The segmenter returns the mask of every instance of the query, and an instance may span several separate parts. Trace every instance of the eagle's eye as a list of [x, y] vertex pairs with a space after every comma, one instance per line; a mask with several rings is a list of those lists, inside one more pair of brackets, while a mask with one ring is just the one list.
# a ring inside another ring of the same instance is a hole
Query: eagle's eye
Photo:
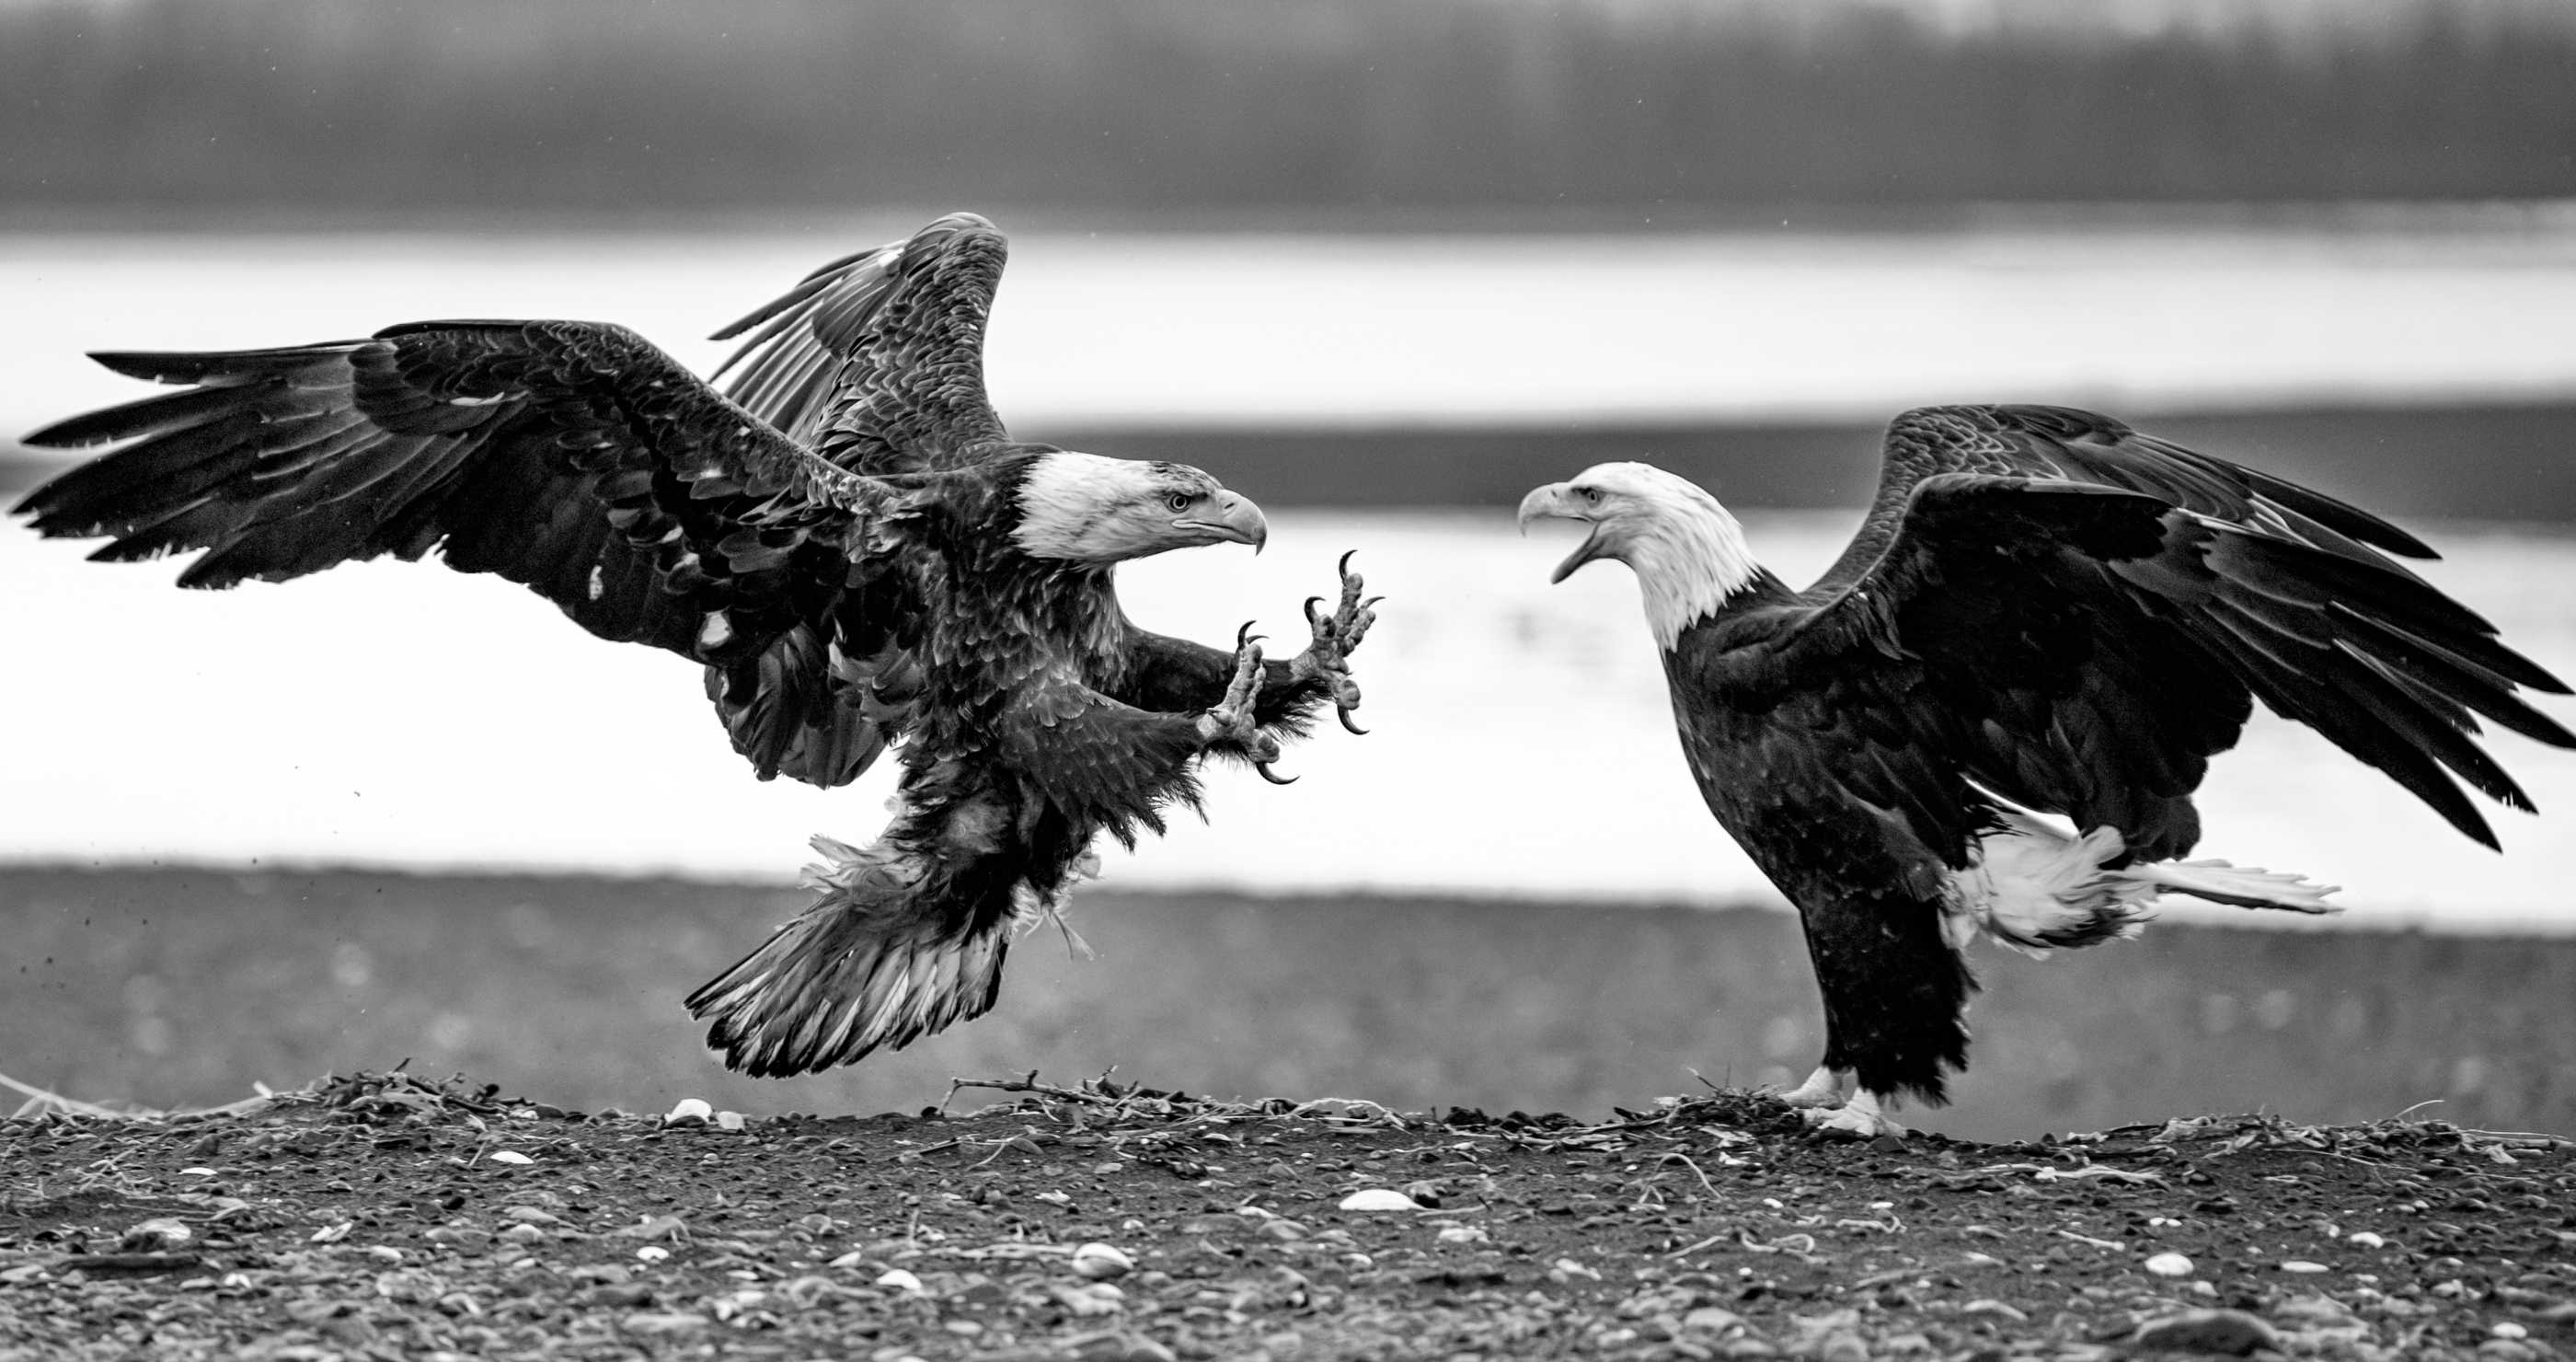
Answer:
[[1169, 508], [1176, 513], [1184, 511], [1188, 508], [1193, 499], [1188, 493], [1175, 492], [1168, 495], [1165, 500]]
[[1578, 489], [1586, 504], [1596, 506], [1601, 502], [1602, 495], [1599, 489], [1586, 487]]

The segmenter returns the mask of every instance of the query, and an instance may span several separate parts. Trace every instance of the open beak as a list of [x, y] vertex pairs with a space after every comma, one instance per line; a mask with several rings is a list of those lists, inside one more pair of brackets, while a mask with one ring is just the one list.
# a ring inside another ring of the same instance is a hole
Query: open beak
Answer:
[[1550, 579], [1551, 584], [1560, 583], [1583, 565], [1603, 555], [1602, 535], [1598, 522], [1577, 506], [1568, 484], [1560, 483], [1537, 487], [1525, 497], [1518, 510], [1517, 522], [1524, 535], [1533, 519], [1561, 518], [1591, 525], [1591, 532], [1577, 548], [1555, 568]]
[[1210, 542], [1236, 542], [1252, 545], [1257, 555], [1267, 543], [1267, 521], [1257, 504], [1234, 492], [1220, 490], [1211, 497], [1206, 513], [1174, 522], [1177, 526], [1206, 536]]

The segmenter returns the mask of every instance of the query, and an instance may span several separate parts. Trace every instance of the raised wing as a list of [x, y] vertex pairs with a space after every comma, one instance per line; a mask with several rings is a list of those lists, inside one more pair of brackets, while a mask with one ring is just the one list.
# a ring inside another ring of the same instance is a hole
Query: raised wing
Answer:
[[842, 467], [871, 474], [945, 470], [971, 464], [1001, 449], [1009, 439], [984, 390], [983, 333], [1007, 254], [1006, 238], [985, 219], [965, 212], [942, 217], [903, 241], [847, 257], [817, 270], [780, 298], [716, 333], [717, 340], [752, 333], [716, 376], [740, 368], [726, 391], [745, 408]]
[[2496, 846], [2487, 824], [2451, 776], [2514, 808], [2532, 807], [2521, 789], [2474, 740], [2477, 714], [2553, 746], [2576, 746], [2576, 736], [2515, 696], [2517, 686], [2565, 694], [2566, 685], [2496, 640], [2492, 625], [2396, 566], [2254, 523], [2240, 524], [2146, 493], [2081, 482], [1945, 472], [1920, 481], [1883, 553], [1846, 591], [1815, 604], [1770, 663], [1777, 679], [1835, 691], [1853, 742], [1876, 749], [1884, 760], [1849, 765], [1879, 787], [1855, 792], [1905, 816], [1925, 843], [1957, 865], [1984, 805], [1964, 779], [2026, 807], [2069, 815], [2079, 827], [2116, 826], [2141, 860], [2186, 854], [2199, 832], [2189, 801], [2211, 755], [2232, 746], [2253, 699], [2312, 728], [2416, 794], [2467, 835]]
[[892, 573], [880, 535], [903, 505], [894, 489], [821, 463], [626, 329], [583, 322], [473, 322], [404, 324], [365, 340], [230, 354], [100, 354], [108, 368], [186, 389], [70, 419], [25, 437], [30, 444], [65, 448], [133, 441], [48, 482], [16, 507], [46, 536], [111, 538], [93, 558], [117, 562], [204, 549], [179, 582], [218, 589], [251, 578], [278, 581], [385, 554], [415, 560], [434, 548], [458, 571], [493, 572], [531, 587], [599, 637], [652, 644], [710, 665], [712, 683], [765, 666], [795, 674], [740, 694], [725, 716], [738, 745], [768, 772], [852, 774], [884, 741], [856, 710], [833, 702], [832, 652], [863, 659], [885, 652], [900, 610], [853, 608]]
[[1885, 434], [1880, 485], [1861, 532], [1810, 594], [1836, 593], [1862, 576], [1893, 539], [1915, 489], [1930, 477], [1960, 473], [2063, 480], [2143, 493], [2209, 518], [2247, 526], [2401, 572], [2368, 546], [2419, 559], [2439, 556], [2419, 540], [2374, 514], [2288, 481], [2137, 432], [2113, 418], [2075, 409], [2033, 405], [1927, 407], [1899, 414]]

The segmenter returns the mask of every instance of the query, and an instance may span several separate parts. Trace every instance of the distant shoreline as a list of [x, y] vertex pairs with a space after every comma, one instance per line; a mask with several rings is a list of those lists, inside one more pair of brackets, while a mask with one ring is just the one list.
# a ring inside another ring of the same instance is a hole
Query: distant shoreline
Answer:
[[[518, 884], [570, 893], [613, 893], [621, 886], [650, 898], [697, 895], [765, 897], [801, 903], [807, 895], [794, 878], [656, 868], [627, 871], [578, 866], [442, 865], [414, 866], [256, 857], [238, 860], [162, 857], [73, 861], [56, 857], [0, 858], [0, 905], [12, 883], [80, 881], [113, 884], [169, 878], [227, 880], [244, 887], [293, 881], [392, 881], [426, 893], [447, 885], [475, 899]], [[1665, 896], [1571, 897], [1561, 892], [1462, 889], [1451, 891], [1361, 887], [1337, 891], [1301, 886], [1274, 889], [1240, 885], [1130, 884], [1111, 877], [1076, 890], [1075, 913], [1090, 905], [1152, 904], [1179, 911], [1190, 905], [1219, 902], [1284, 913], [1326, 909], [1371, 914], [1600, 912], [1650, 917], [1663, 914], [1795, 916], [1785, 900], [1744, 896], [1707, 900]], [[2576, 940], [2576, 917], [2560, 925], [2522, 917], [2316, 916], [2264, 913], [2171, 897], [2162, 903], [2149, 931], [2242, 930], [2276, 933], [2517, 940], [2548, 944]]]
[[2243, 201], [1999, 200], [1852, 202], [1366, 205], [1250, 204], [1125, 209], [983, 198], [973, 202], [786, 204], [719, 207], [643, 204], [599, 208], [389, 204], [253, 204], [194, 202], [14, 201], [0, 205], [0, 235], [113, 234], [268, 234], [715, 235], [817, 231], [858, 239], [873, 231], [891, 239], [942, 213], [963, 209], [984, 213], [1014, 233], [1156, 235], [1249, 234], [1429, 236], [1446, 235], [1940, 235], [1958, 233], [2246, 233], [2563, 235], [2576, 232], [2576, 198]]
[[[0, 1003], [13, 1076], [98, 1100], [229, 1101], [250, 1084], [413, 1057], [425, 1073], [462, 1066], [587, 1107], [699, 1096], [722, 1107], [870, 1110], [934, 1100], [953, 1075], [982, 1073], [1147, 1074], [1196, 1092], [1328, 1091], [1414, 1110], [1434, 1100], [1498, 1111], [1636, 1108], [1702, 1074], [1716, 1084], [1793, 1083], [1822, 1046], [1822, 1018], [1795, 919], [1772, 911], [1589, 911], [1560, 904], [1094, 891], [1075, 900], [1070, 920], [1099, 954], [1075, 960], [1050, 928], [1017, 941], [996, 1010], [905, 1049], [784, 1086], [716, 1071], [679, 999], [809, 898], [785, 887], [568, 877], [121, 870], [89, 874], [0, 865], [0, 925], [26, 965]], [[2129, 941], [2033, 961], [1977, 946], [1976, 1046], [1947, 1111], [1911, 1110], [1906, 1123], [1975, 1139], [2257, 1107], [2305, 1121], [2377, 1118], [2437, 1098], [2443, 1119], [2495, 1129], [2576, 1132], [2576, 1096], [2552, 1078], [2576, 1041], [2576, 942], [2410, 933], [2284, 933], [2173, 923]]]
[[[1864, 506], [1876, 482], [1879, 423], [1760, 421], [1743, 423], [1568, 422], [1558, 425], [1423, 425], [1377, 429], [1022, 426], [1023, 438], [1126, 457], [1165, 459], [1208, 466], [1232, 486], [1272, 508], [1510, 507], [1528, 487], [1600, 461], [1649, 461], [1719, 490], [1731, 506], [1772, 509], [1825, 509]], [[2154, 434], [2313, 485], [2388, 516], [2540, 525], [2576, 523], [2576, 401], [2444, 406], [2347, 407], [2156, 414], [2126, 409], [2113, 413]], [[0, 500], [10, 500], [76, 460], [50, 452], [0, 443]], [[0, 436], [13, 437], [67, 412], [27, 414]]]

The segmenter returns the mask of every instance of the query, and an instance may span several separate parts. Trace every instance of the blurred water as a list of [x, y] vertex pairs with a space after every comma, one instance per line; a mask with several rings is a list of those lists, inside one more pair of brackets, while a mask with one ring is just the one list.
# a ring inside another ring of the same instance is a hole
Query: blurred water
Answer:
[[[808, 833], [863, 839], [881, 824], [886, 770], [840, 793], [751, 781], [707, 709], [695, 667], [656, 651], [599, 644], [519, 587], [415, 564], [363, 563], [290, 584], [202, 594], [171, 589], [172, 565], [86, 565], [79, 545], [40, 541], [14, 528], [0, 533], [0, 605], [15, 665], [0, 670], [0, 709], [14, 720], [0, 809], [0, 854], [18, 860], [218, 859], [784, 876], [802, 861]], [[1280, 512], [1267, 554], [1205, 549], [1128, 565], [1120, 581], [1132, 615], [1150, 627], [1218, 642], [1249, 616], [1284, 646], [1303, 636], [1296, 602], [1330, 586], [1333, 559], [1347, 547], [1388, 602], [1360, 661], [1369, 738], [1326, 729], [1282, 763], [1300, 783], [1273, 789], [1246, 772], [1211, 772], [1209, 816], [1109, 863], [1114, 886], [1235, 886], [1280, 893], [1357, 887], [1602, 900], [1771, 901], [1770, 890], [1704, 812], [1677, 755], [1660, 672], [1624, 568], [1598, 565], [1549, 588], [1562, 535], [1520, 540], [1503, 514]], [[2350, 922], [2576, 928], [2562, 862], [2576, 846], [2576, 756], [2503, 734], [2492, 745], [2546, 812], [2537, 818], [2494, 810], [2505, 854], [2474, 847], [2403, 793], [2302, 729], [2265, 719], [2217, 766], [2204, 793], [2205, 853], [2345, 884]], [[2506, 639], [2562, 675], [2576, 675], [2576, 536], [2435, 524], [2426, 535], [2449, 556], [2427, 575], [2498, 622]], [[1855, 517], [1822, 512], [1747, 517], [1756, 553], [1793, 581], [1814, 574], [1840, 546]]]
[[[992, 326], [991, 385], [1004, 413], [1033, 435], [1048, 423], [1232, 425], [1849, 415], [1877, 418], [1914, 400], [2048, 399], [2139, 410], [2302, 400], [2565, 397], [2576, 385], [2576, 228], [2503, 232], [2081, 231], [1794, 237], [1021, 236]], [[0, 533], [0, 611], [12, 638], [0, 699], [16, 723], [0, 810], [0, 853], [17, 859], [215, 858], [784, 875], [811, 831], [866, 836], [890, 777], [834, 794], [746, 780], [684, 662], [588, 639], [537, 598], [497, 580], [384, 563], [212, 596], [171, 591], [169, 566], [101, 568], [12, 528]], [[1250, 614], [1283, 640], [1345, 546], [1392, 599], [1363, 660], [1371, 738], [1327, 732], [1289, 756], [1294, 790], [1218, 772], [1211, 817], [1112, 865], [1117, 883], [1306, 890], [1356, 886], [1699, 903], [1769, 896], [1765, 885], [1701, 810], [1673, 746], [1660, 677], [1624, 572], [1599, 567], [1554, 590], [1543, 579], [1561, 544], [1522, 543], [1501, 516], [1280, 513], [1268, 555], [1212, 550], [1134, 565], [1124, 579], [1133, 614], [1150, 626], [1222, 641]], [[724, 349], [699, 339], [820, 262], [911, 226], [877, 219], [834, 232], [599, 235], [0, 235], [0, 417], [13, 429], [146, 391], [79, 358], [95, 348], [239, 348], [361, 334], [397, 320], [443, 316], [565, 316], [623, 320], [703, 369]], [[2576, 924], [2556, 854], [2576, 847], [2576, 760], [2507, 735], [2495, 744], [2548, 814], [2498, 817], [2508, 853], [2490, 855], [2302, 730], [2259, 723], [2210, 783], [2206, 852], [2346, 883], [2355, 919]], [[2576, 674], [2576, 545], [2549, 532], [2440, 531], [2453, 559], [2433, 572], [2561, 674]], [[1850, 516], [1759, 517], [1756, 547], [1792, 579], [1830, 558]]]
[[[2011, 230], [1902, 234], [1400, 237], [1173, 234], [1019, 236], [990, 331], [991, 388], [1003, 414], [1028, 435], [1048, 427], [1476, 423], [1592, 418], [1640, 422], [1763, 417], [1876, 419], [1920, 401], [2053, 400], [2129, 413], [2341, 401], [2382, 403], [2566, 397], [2576, 385], [2576, 216], [2500, 230]], [[11, 431], [136, 390], [79, 357], [88, 349], [245, 348], [363, 335], [396, 321], [441, 317], [569, 317], [623, 322], [701, 367], [725, 349], [699, 339], [823, 262], [916, 225], [874, 217], [827, 230], [669, 235], [0, 234], [1, 416]]]

